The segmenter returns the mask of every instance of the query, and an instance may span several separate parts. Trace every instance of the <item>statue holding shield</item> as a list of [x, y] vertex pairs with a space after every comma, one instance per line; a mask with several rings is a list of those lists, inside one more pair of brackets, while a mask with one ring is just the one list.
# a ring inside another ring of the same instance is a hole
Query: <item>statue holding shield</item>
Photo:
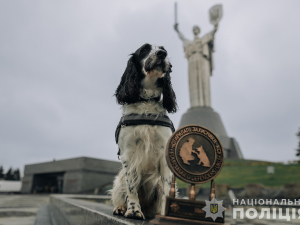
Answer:
[[175, 22], [174, 29], [178, 34], [179, 38], [183, 41], [183, 45], [185, 53], [185, 56], [188, 60], [189, 85], [190, 99], [191, 107], [196, 107], [200, 106], [211, 107], [210, 86], [210, 76], [212, 75], [212, 71], [214, 67], [213, 63], [214, 41], [214, 37], [216, 30], [217, 32], [218, 24], [222, 16], [222, 5], [216, 5], [211, 8], [209, 12], [210, 14], [210, 22], [214, 25], [214, 29], [210, 32], [200, 38], [199, 36], [200, 32], [200, 28], [197, 26], [193, 26], [194, 39], [193, 41], [186, 39], [183, 34], [179, 30], [177, 20], [177, 8], [175, 4]]

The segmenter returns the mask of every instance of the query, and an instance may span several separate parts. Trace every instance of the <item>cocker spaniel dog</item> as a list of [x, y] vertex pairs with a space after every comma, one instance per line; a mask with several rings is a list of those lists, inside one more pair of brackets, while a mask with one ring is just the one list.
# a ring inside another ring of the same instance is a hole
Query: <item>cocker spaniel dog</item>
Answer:
[[[118, 104], [122, 105], [122, 111], [123, 117], [137, 116], [138, 120], [133, 120], [133, 123], [128, 125], [120, 125], [119, 132], [116, 132], [116, 139], [119, 146], [119, 153], [122, 164], [122, 168], [116, 177], [113, 184], [113, 189], [110, 191], [114, 208], [113, 214], [135, 219], [145, 219], [145, 216], [153, 216], [157, 214], [164, 214], [165, 201], [170, 189], [172, 174], [167, 165], [165, 154], [166, 145], [172, 133], [173, 124], [168, 118], [167, 113], [174, 113], [177, 109], [176, 97], [172, 87], [170, 74], [172, 66], [167, 57], [167, 51], [161, 46], [154, 46], [149, 44], [145, 44], [132, 54], [127, 64], [127, 67], [116, 90], [115, 94]], [[143, 123], [147, 120], [154, 120], [153, 125], [151, 122]], [[163, 123], [164, 119], [169, 120], [169, 123]], [[172, 126], [168, 126], [171, 122]]]

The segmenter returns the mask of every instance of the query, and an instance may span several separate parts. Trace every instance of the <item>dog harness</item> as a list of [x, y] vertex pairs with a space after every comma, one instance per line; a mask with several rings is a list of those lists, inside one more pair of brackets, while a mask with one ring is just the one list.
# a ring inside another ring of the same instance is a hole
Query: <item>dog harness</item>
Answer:
[[[173, 134], [175, 131], [175, 129], [173, 124], [169, 117], [165, 115], [163, 116], [159, 115], [148, 114], [150, 115], [142, 114], [131, 114], [121, 117], [121, 118], [115, 132], [115, 140], [118, 145], [118, 140], [120, 131], [122, 127], [128, 126], [143, 125], [152, 125], [152, 126], [156, 125], [168, 127], [172, 130]], [[120, 154], [120, 150], [119, 148], [118, 155], [119, 156]]]

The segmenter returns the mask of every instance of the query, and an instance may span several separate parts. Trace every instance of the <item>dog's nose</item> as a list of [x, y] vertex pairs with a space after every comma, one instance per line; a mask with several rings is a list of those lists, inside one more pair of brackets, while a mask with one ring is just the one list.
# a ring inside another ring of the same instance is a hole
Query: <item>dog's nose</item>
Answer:
[[156, 56], [161, 59], [165, 59], [167, 55], [167, 52], [163, 50], [160, 50], [156, 51]]

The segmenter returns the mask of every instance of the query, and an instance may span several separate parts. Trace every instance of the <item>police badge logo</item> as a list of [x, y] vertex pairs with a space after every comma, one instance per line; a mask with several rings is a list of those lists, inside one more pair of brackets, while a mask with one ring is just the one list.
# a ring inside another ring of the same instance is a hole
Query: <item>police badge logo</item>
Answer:
[[223, 201], [218, 201], [214, 198], [210, 201], [204, 201], [206, 202], [206, 206], [203, 208], [202, 208], [206, 213], [206, 217], [211, 217], [213, 220], [214, 221], [219, 217], [223, 218], [223, 211], [224, 211], [227, 209], [223, 207]]
[[218, 204], [210, 204], [211, 208], [210, 212], [211, 210], [211, 213], [216, 214], [218, 211]]

